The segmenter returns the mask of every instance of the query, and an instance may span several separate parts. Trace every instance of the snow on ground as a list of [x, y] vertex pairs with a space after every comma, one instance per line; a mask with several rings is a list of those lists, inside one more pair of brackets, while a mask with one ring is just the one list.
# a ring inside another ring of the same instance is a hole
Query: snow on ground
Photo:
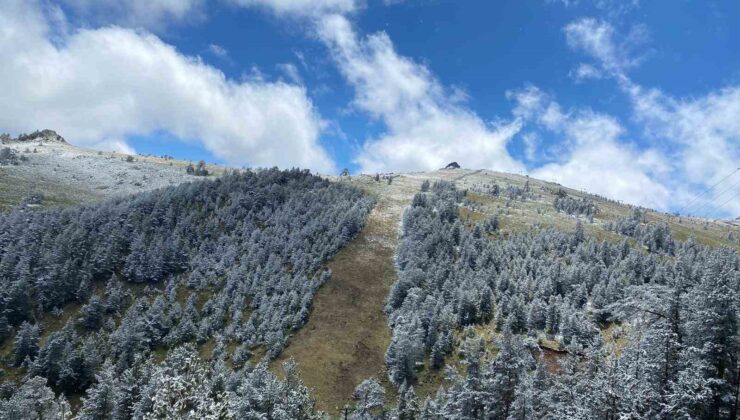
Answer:
[[[133, 155], [133, 161], [126, 160], [129, 155], [118, 153], [86, 150], [58, 140], [6, 141], [1, 147], [9, 147], [28, 160], [16, 165], [0, 167], [0, 178], [25, 180], [32, 184], [52, 185], [83, 193], [89, 197], [80, 197], [80, 202], [87, 201], [90, 197], [105, 198], [126, 195], [173, 185], [202, 178], [186, 174], [188, 162], [165, 158]], [[208, 165], [208, 170], [217, 174], [222, 173], [224, 168]]]

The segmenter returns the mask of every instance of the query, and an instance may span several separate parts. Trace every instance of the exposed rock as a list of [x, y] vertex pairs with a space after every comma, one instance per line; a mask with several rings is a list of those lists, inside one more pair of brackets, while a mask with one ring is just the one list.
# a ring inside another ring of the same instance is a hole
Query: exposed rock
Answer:
[[454, 162], [449, 163], [448, 165], [443, 168], [445, 169], [460, 169], [461, 167], [458, 163], [453, 161]]

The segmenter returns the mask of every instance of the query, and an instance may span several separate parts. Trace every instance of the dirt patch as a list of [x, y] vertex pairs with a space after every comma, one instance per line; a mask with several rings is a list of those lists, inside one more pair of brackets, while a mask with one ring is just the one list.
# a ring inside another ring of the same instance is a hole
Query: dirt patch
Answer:
[[547, 371], [551, 374], [556, 374], [560, 372], [560, 364], [563, 359], [567, 356], [567, 352], [563, 351], [556, 350], [546, 347], [540, 347], [541, 353], [540, 357], [544, 360], [544, 363]]

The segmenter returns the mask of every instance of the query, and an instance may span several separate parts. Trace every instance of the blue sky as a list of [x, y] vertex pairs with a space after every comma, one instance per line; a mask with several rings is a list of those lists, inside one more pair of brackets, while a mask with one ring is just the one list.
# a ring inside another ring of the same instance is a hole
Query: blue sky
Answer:
[[[740, 170], [740, 115], [740, 3], [733, 1], [543, 0], [521, 1], [385, 0], [94, 0], [31, 1], [9, 0], [0, 4], [0, 23], [7, 30], [0, 38], [0, 55], [14, 62], [0, 70], [0, 88], [16, 100], [0, 105], [0, 130], [16, 133], [46, 127], [56, 129], [71, 142], [89, 147], [159, 154], [245, 166], [303, 166], [327, 174], [347, 167], [353, 172], [432, 170], [454, 159], [465, 166], [523, 173], [656, 209], [722, 217], [740, 216]], [[729, 174], [716, 188], [707, 189]]]

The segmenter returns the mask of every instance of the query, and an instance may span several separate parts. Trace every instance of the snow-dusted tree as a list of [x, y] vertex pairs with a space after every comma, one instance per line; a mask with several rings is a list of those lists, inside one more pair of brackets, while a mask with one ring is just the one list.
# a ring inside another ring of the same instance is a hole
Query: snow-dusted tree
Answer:
[[80, 322], [84, 327], [90, 330], [95, 330], [100, 327], [105, 315], [105, 306], [99, 295], [93, 295], [87, 304], [83, 305], [80, 311], [81, 315]]
[[39, 377], [32, 377], [23, 381], [21, 385], [15, 390], [9, 398], [0, 398], [0, 418], [11, 420], [17, 419], [40, 420], [52, 419], [65, 420], [72, 419], [72, 415], [71, 408], [64, 395], [56, 396], [52, 390], [46, 385], [46, 379]]
[[396, 408], [394, 416], [400, 420], [412, 420], [417, 419], [420, 413], [420, 409], [416, 394], [413, 387], [403, 383], [399, 389]]
[[77, 418], [81, 420], [95, 420], [111, 418], [115, 407], [116, 395], [117, 389], [114, 369], [109, 363], [101, 369], [100, 373], [96, 375], [96, 383], [87, 392], [85, 396], [82, 400], [82, 405], [78, 414]]
[[13, 365], [18, 367], [22, 365], [27, 358], [34, 359], [39, 349], [39, 330], [38, 325], [25, 322], [19, 327], [19, 330], [15, 337], [13, 355]]
[[356, 387], [353, 394], [353, 399], [357, 402], [351, 416], [352, 419], [363, 420], [367, 420], [379, 418], [379, 415], [385, 403], [385, 390], [377, 379], [373, 378], [364, 381]]

